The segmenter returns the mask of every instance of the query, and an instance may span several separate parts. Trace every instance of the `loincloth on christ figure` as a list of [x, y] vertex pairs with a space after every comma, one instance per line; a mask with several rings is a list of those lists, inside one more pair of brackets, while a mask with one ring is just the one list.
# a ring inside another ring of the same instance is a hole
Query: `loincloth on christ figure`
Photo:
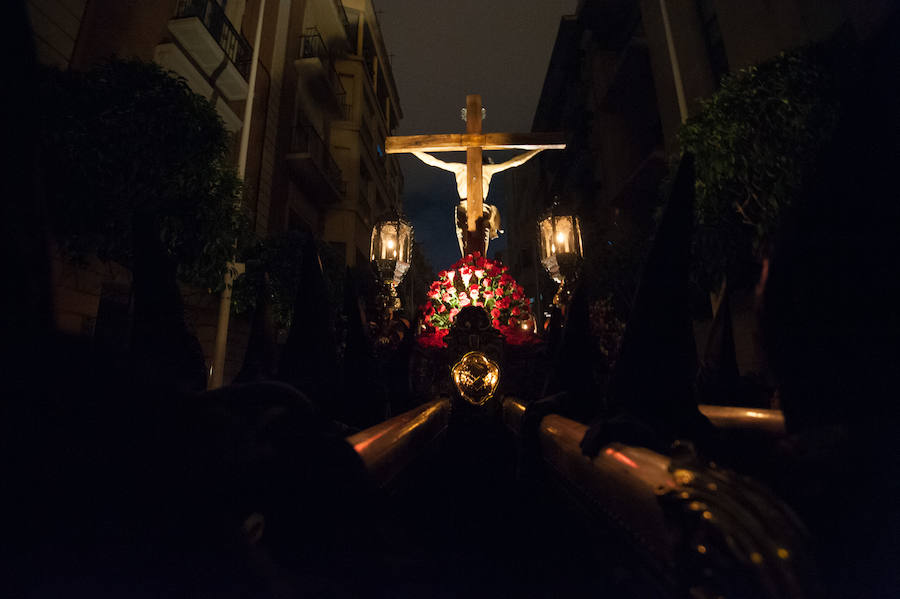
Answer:
[[[488, 245], [490, 240], [497, 239], [500, 231], [500, 216], [499, 211], [496, 206], [484, 203], [482, 205], [483, 211], [482, 215], [477, 221], [477, 226], [479, 230], [483, 231], [483, 246], [480, 248], [474, 248], [470, 251], [480, 251], [482, 255], [486, 256]], [[464, 238], [468, 228], [466, 209], [467, 201], [462, 199], [454, 210], [457, 236], [461, 254], [465, 256], [464, 242]]]

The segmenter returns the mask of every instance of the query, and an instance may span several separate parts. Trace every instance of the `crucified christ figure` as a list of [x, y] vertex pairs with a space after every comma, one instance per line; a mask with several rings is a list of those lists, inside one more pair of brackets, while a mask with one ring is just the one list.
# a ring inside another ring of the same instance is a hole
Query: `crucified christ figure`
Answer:
[[[443, 169], [455, 174], [460, 201], [458, 207], [454, 211], [457, 235], [461, 253], [465, 253], [463, 237], [466, 230], [467, 182], [467, 163], [445, 162], [425, 152], [413, 151], [412, 154], [428, 165]], [[498, 164], [482, 164], [482, 180], [483, 198], [487, 199], [491, 179], [496, 173], [522, 165], [539, 153], [542, 149], [536, 149], [524, 153], [508, 161]], [[483, 215], [480, 220], [484, 231], [484, 243], [483, 254], [486, 254], [489, 240], [496, 239], [500, 228], [500, 216], [496, 206], [483, 203]]]

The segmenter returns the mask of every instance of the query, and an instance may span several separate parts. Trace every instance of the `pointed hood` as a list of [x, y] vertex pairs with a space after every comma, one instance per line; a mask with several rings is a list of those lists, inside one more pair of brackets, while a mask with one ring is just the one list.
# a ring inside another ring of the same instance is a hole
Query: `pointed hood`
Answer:
[[709, 332], [697, 380], [698, 394], [701, 403], [730, 404], [737, 393], [740, 376], [736, 358], [730, 302], [730, 294], [726, 286]]
[[249, 337], [242, 368], [233, 382], [237, 383], [274, 380], [277, 372], [277, 334], [271, 297], [271, 289], [267, 277], [264, 272], [259, 278], [256, 291], [256, 305], [253, 315]]
[[292, 314], [292, 319], [279, 370], [279, 378], [294, 385], [309, 396], [319, 407], [333, 406], [334, 395], [337, 382], [336, 343], [332, 320], [332, 310], [328, 300], [328, 290], [315, 242], [310, 234], [304, 244], [299, 284]]
[[689, 304], [689, 274], [694, 192], [694, 163], [692, 154], [685, 154], [681, 159], [662, 219], [646, 262], [610, 384], [610, 403], [614, 410], [626, 411], [656, 426], [661, 432], [667, 429], [674, 435], [682, 428], [679, 423], [691, 420], [698, 415], [693, 390], [697, 361]]

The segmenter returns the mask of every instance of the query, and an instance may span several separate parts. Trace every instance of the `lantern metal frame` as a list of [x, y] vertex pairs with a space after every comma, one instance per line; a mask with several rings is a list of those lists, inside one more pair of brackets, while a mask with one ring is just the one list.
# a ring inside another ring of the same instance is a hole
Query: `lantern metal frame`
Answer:
[[[411, 264], [414, 233], [412, 224], [404, 217], [395, 211], [384, 217], [378, 219], [373, 227], [370, 242], [370, 257], [380, 278], [386, 283], [394, 287], [402, 281]], [[393, 236], [386, 238], [384, 233], [389, 233], [389, 228], [393, 228]]]
[[538, 242], [541, 263], [553, 280], [559, 284], [559, 288], [553, 300], [553, 304], [561, 307], [566, 303], [572, 287], [579, 275], [583, 261], [583, 245], [580, 218], [573, 212], [563, 212], [557, 203], [554, 206], [541, 217], [537, 224]]

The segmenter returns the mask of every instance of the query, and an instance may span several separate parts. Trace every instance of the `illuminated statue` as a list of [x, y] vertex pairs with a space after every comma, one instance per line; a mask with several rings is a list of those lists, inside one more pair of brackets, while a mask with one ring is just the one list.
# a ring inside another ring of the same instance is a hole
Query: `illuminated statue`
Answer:
[[[461, 253], [465, 255], [464, 242], [464, 234], [467, 217], [466, 213], [468, 184], [466, 163], [445, 162], [425, 152], [414, 151], [410, 152], [427, 165], [437, 167], [455, 174], [460, 201], [458, 207], [454, 211], [457, 235]], [[536, 149], [524, 153], [508, 161], [498, 164], [482, 164], [482, 197], [487, 199], [491, 179], [496, 173], [522, 165], [542, 150]], [[484, 232], [484, 245], [481, 251], [485, 255], [489, 240], [497, 238], [500, 231], [500, 215], [496, 206], [484, 203], [482, 216], [479, 221]]]
[[[400, 136], [388, 136], [385, 141], [386, 154], [412, 153], [425, 163], [454, 173], [461, 201], [459, 207], [454, 211], [461, 251], [463, 255], [477, 251], [485, 254], [489, 240], [497, 237], [500, 225], [499, 214], [494, 206], [485, 205], [483, 201], [488, 192], [490, 180], [495, 173], [523, 164], [543, 149], [565, 149], [563, 135], [559, 133], [543, 132], [529, 133], [483, 133], [482, 128], [483, 110], [480, 94], [469, 94], [466, 98], [466, 107], [462, 115], [466, 123], [466, 135], [450, 134]], [[496, 165], [482, 163], [483, 150], [503, 150], [507, 149], [527, 150], [512, 160]], [[466, 163], [448, 163], [435, 158], [427, 152], [442, 152], [447, 151], [466, 151]]]

